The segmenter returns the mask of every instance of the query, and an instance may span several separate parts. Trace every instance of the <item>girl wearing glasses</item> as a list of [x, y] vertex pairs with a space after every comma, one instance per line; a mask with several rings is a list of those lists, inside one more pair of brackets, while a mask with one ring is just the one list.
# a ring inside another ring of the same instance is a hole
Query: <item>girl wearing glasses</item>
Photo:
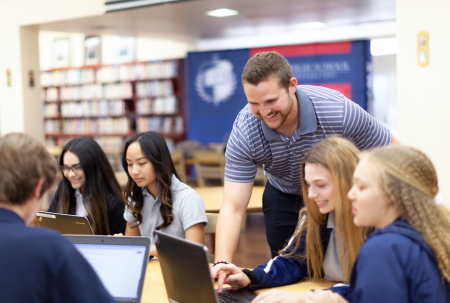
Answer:
[[177, 175], [171, 156], [164, 138], [158, 132], [150, 131], [143, 133], [139, 133], [135, 135], [125, 144], [122, 161], [122, 165], [128, 176], [128, 182], [125, 189], [126, 209], [124, 215], [127, 223], [125, 236], [147, 236], [151, 238], [150, 256], [157, 256], [153, 235], [153, 230], [158, 230], [202, 244], [204, 240], [204, 226], [207, 222], [203, 201], [193, 189], [178, 180]]
[[73, 139], [67, 143], [61, 154], [59, 162], [61, 170], [63, 174], [63, 178], [59, 185], [48, 211], [53, 212], [83, 216], [88, 217], [95, 234], [104, 235], [112, 235], [125, 232], [126, 221], [123, 219], [124, 203], [120, 187], [116, 179], [112, 168], [104, 152], [97, 142], [90, 138], [84, 137]]

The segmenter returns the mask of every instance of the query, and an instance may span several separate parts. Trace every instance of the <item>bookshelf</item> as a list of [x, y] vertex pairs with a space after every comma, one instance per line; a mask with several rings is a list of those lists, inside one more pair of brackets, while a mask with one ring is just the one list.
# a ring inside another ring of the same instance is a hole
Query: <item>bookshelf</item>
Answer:
[[185, 139], [185, 133], [183, 59], [172, 60], [145, 62], [137, 62], [118, 65], [101, 65], [76, 68], [55, 69], [41, 72], [41, 85], [43, 89], [43, 97], [44, 123], [46, 142], [47, 146], [64, 146], [71, 138], [85, 136], [94, 138], [111, 158], [110, 159], [116, 169], [120, 168], [119, 157], [124, 141], [137, 132], [141, 132], [151, 130], [160, 132], [167, 140], [169, 147], [175, 143]]

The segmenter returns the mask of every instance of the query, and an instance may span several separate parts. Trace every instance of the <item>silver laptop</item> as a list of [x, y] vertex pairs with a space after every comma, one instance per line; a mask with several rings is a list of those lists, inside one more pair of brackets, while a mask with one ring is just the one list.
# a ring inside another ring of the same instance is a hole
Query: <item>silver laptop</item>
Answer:
[[203, 245], [157, 231], [154, 232], [158, 255], [168, 297], [170, 302], [189, 303], [196, 303], [233, 302], [242, 303], [251, 302], [257, 295], [246, 289], [238, 289], [224, 288], [221, 294], [217, 294], [212, 281], [208, 261], [207, 247]]
[[130, 303], [141, 302], [143, 288], [148, 261], [150, 242], [150, 238], [146, 237], [134, 237], [94, 236], [70, 235], [65, 235], [75, 246], [87, 260], [94, 269], [105, 287], [116, 300], [117, 302]]
[[79, 216], [64, 214], [40, 211], [36, 213], [37, 223], [39, 227], [43, 227], [51, 229], [58, 231], [63, 234], [93, 235], [93, 231], [89, 222], [87, 218]]

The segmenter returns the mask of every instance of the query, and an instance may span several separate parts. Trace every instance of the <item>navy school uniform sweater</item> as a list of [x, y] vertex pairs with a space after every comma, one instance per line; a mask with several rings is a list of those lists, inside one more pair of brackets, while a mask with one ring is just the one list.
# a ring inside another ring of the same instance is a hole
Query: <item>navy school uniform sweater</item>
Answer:
[[35, 303], [77, 303], [100, 302], [111, 303], [116, 302], [107, 291], [92, 268], [71, 242], [58, 233], [44, 228], [35, 228], [27, 227], [22, 219], [15, 213], [9, 210], [0, 208], [0, 303], [16, 303], [20, 302]]
[[374, 231], [362, 246], [352, 271], [349, 287], [333, 287], [332, 290], [339, 293], [351, 303], [437, 303], [450, 302], [450, 287], [443, 279], [434, 254], [417, 230], [405, 221], [398, 219], [384, 228]]

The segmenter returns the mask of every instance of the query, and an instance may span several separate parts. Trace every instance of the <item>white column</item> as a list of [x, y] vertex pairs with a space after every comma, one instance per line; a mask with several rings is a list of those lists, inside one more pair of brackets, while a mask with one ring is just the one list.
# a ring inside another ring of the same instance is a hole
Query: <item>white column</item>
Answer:
[[[396, 0], [398, 52], [397, 59], [399, 126], [399, 135], [401, 143], [415, 146], [427, 153], [433, 161], [438, 172], [440, 189], [445, 205], [450, 206], [450, 79], [449, 73], [450, 69], [450, 42], [448, 30], [450, 26], [450, 0]], [[424, 68], [417, 65], [417, 34], [422, 31], [429, 32], [429, 65]]]
[[[43, 117], [41, 89], [39, 83], [39, 62], [38, 29], [37, 24], [67, 19], [101, 15], [105, 12], [104, 0], [80, 0], [76, 1], [66, 0], [22, 0], [20, 1], [0, 1], [0, 39], [2, 47], [0, 53], [0, 135], [10, 132], [25, 132], [39, 139], [44, 140]], [[29, 86], [29, 71], [33, 71], [35, 84], [33, 88]], [[11, 78], [11, 86], [7, 86], [7, 70], [10, 70]]]

